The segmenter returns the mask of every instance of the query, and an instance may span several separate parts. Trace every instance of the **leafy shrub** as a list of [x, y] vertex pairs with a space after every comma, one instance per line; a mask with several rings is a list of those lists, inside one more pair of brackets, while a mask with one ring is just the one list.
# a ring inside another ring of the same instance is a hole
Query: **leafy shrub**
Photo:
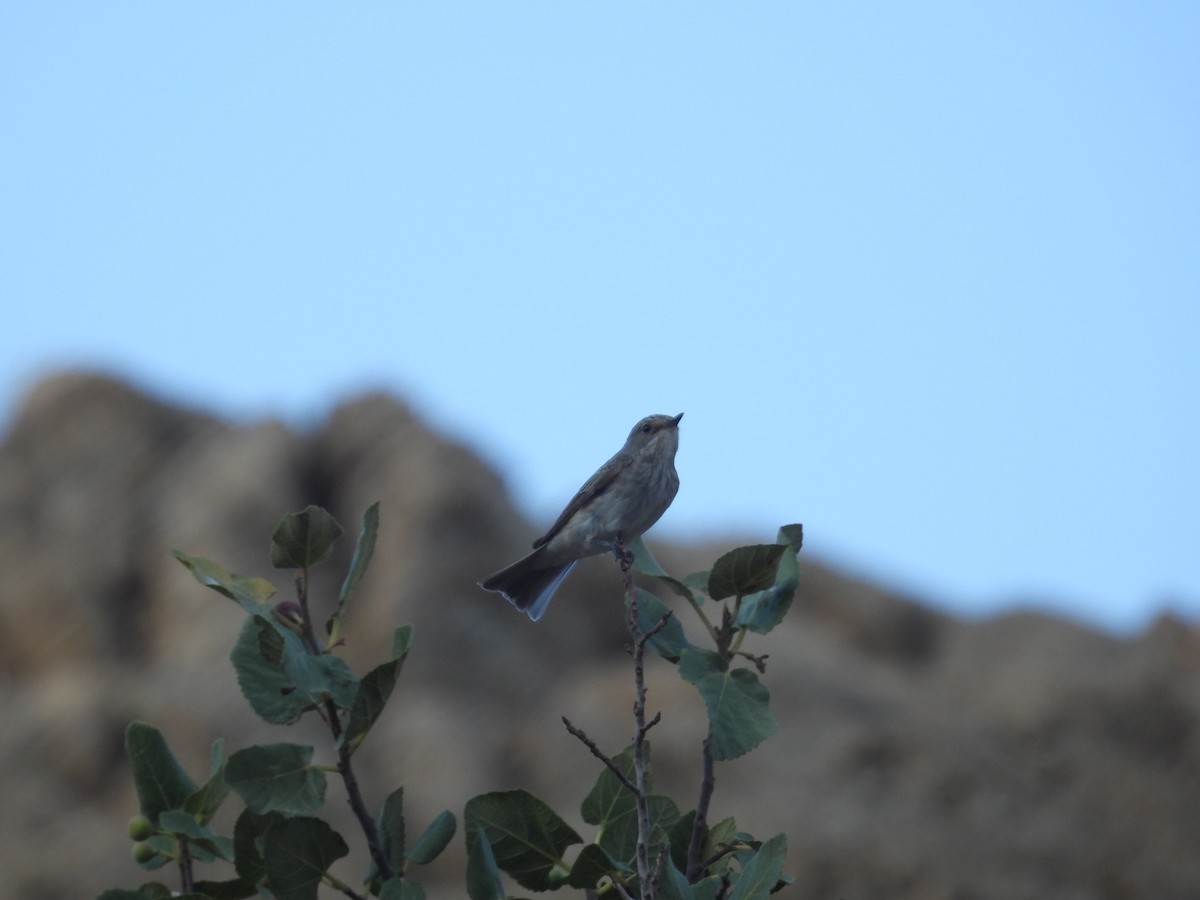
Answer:
[[[353, 595], [372, 557], [378, 525], [378, 503], [364, 513], [356, 548], [322, 637], [314, 627], [308, 592], [310, 569], [327, 560], [343, 529], [326, 511], [313, 506], [284, 518], [271, 540], [271, 564], [295, 574], [296, 600], [274, 600], [275, 588], [266, 580], [237, 576], [211, 561], [174, 552], [200, 583], [236, 602], [246, 618], [230, 655], [242, 694], [256, 713], [269, 724], [290, 725], [312, 712], [326, 722], [335, 765], [317, 765], [312, 746], [284, 743], [250, 746], [226, 756], [222, 739], [213, 743], [209, 775], [199, 784], [181, 767], [160, 730], [139, 721], [128, 726], [125, 740], [141, 811], [129, 824], [133, 858], [146, 871], [176, 865], [181, 892], [153, 880], [134, 890], [106, 890], [100, 900], [154, 900], [170, 896], [232, 900], [249, 897], [312, 900], [324, 884], [353, 899], [420, 900], [426, 895], [411, 869], [435, 860], [456, 834], [457, 817], [444, 810], [409, 845], [401, 787], [391, 792], [372, 815], [354, 773], [354, 755], [385, 708], [413, 643], [411, 625], [396, 628], [388, 657], [360, 678], [336, 652]], [[707, 822], [717, 762], [741, 756], [760, 744], [777, 728], [762, 676], [767, 660], [741, 649], [748, 633], [767, 634], [785, 617], [796, 591], [802, 529], [797, 525], [782, 528], [775, 544], [741, 547], [720, 557], [709, 570], [676, 580], [661, 569], [640, 540], [613, 550], [622, 567], [634, 674], [634, 733], [631, 745], [610, 756], [564, 716], [564, 724], [604, 766], [581, 805], [582, 819], [597, 830], [587, 843], [555, 811], [526, 791], [492, 792], [469, 799], [463, 813], [467, 855], [466, 889], [472, 900], [503, 900], [503, 874], [530, 891], [581, 889], [589, 895], [672, 900], [756, 900], [784, 886], [785, 835], [760, 842], [740, 830], [733, 819]], [[684, 813], [673, 799], [654, 793], [649, 734], [661, 717], [645, 715], [645, 650], [672, 664], [703, 698], [710, 727], [701, 749], [702, 785], [695, 806]], [[318, 815], [325, 802], [328, 771], [339, 777], [372, 862], [356, 886], [341, 880], [331, 868], [350, 851], [345, 839]], [[634, 571], [653, 578], [693, 609], [708, 641], [695, 645], [662, 599], [633, 584]], [[244, 804], [230, 835], [216, 834], [210, 823], [231, 793]], [[222, 862], [233, 871], [223, 880], [197, 879], [196, 864]], [[583, 844], [568, 862], [566, 851]]]

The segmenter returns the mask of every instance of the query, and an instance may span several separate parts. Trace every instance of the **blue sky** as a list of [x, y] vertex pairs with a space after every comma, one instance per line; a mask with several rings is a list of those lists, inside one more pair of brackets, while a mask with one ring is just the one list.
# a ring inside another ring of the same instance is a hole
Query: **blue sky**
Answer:
[[57, 367], [86, 365], [123, 373], [160, 393], [241, 419], [278, 415], [302, 425], [356, 389], [388, 387], [497, 465], [532, 518], [546, 523], [644, 413], [684, 411], [680, 495], [657, 530], [680, 537], [737, 532], [766, 541], [783, 522], [804, 521], [812, 552], [969, 615], [1031, 602], [1114, 628], [1139, 627], [1162, 606], [1200, 617], [1200, 7], [1193, 3], [825, 4], [541, 3], [185, 4], [113, 3], [6, 4], [0, 12], [0, 296], [4, 305], [0, 424], [36, 376]]

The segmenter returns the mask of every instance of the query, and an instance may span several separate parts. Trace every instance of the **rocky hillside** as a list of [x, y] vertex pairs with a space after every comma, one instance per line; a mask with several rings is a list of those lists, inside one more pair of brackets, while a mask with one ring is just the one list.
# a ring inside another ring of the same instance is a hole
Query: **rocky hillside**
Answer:
[[[369, 503], [380, 500], [382, 521], [375, 559], [348, 631], [347, 655], [359, 671], [379, 656], [394, 625], [414, 622], [417, 640], [390, 708], [361, 750], [363, 782], [374, 804], [401, 782], [413, 817], [424, 821], [482, 791], [525, 786], [570, 815], [596, 775], [595, 762], [561, 727], [565, 713], [614, 750], [628, 739], [629, 689], [617, 576], [609, 560], [585, 563], [536, 627], [474, 581], [520, 553], [537, 528], [519, 518], [501, 480], [467, 448], [431, 431], [395, 398], [380, 394], [352, 398], [307, 433], [270, 421], [238, 425], [165, 403], [103, 376], [61, 375], [32, 390], [0, 444], [0, 658], [4, 719], [0, 740], [0, 867], [6, 896], [42, 900], [93, 897], [101, 888], [139, 884], [124, 827], [136, 806], [122, 749], [123, 728], [134, 717], [159, 725], [193, 772], [204, 772], [211, 740], [224, 735], [230, 750], [254, 741], [322, 741], [317, 728], [277, 729], [259, 723], [242, 702], [227, 655], [242, 619], [235, 607], [197, 585], [168, 552], [175, 547], [288, 587], [266, 560], [268, 538], [280, 516], [313, 503], [324, 505], [352, 531]], [[734, 814], [757, 835], [786, 830], [797, 898], [996, 898], [1200, 898], [1200, 633], [1169, 618], [1133, 639], [1120, 640], [1056, 618], [1021, 613], [978, 622], [960, 622], [802, 556], [802, 587], [790, 620], [766, 640], [767, 676], [781, 731], [750, 756], [718, 766], [715, 815]], [[694, 691], [664, 665], [650, 665], [650, 706], [665, 716], [653, 735], [661, 788], [694, 797], [703, 712]], [[423, 873], [434, 897], [463, 896], [460, 850]], [[705, 565], [720, 547], [668, 547], [651, 539], [661, 562], [681, 574]], [[778, 523], [764, 523], [759, 540], [772, 540]], [[331, 811], [340, 813], [338, 786], [330, 785]]]

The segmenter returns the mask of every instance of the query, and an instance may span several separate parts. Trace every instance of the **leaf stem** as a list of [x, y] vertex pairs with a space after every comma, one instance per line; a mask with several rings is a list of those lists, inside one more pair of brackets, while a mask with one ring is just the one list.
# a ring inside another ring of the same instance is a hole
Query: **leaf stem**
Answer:
[[364, 896], [356, 892], [348, 885], [338, 879], [327, 871], [322, 876], [322, 880], [336, 890], [337, 890], [353, 900], [367, 900]]
[[301, 610], [301, 637], [310, 654], [315, 656], [321, 654], [321, 649], [316, 639], [312, 624], [308, 601], [308, 571], [306, 566], [297, 570], [295, 580], [298, 604]]
[[735, 654], [739, 651], [747, 632], [747, 628], [739, 628], [730, 647], [731, 654]]
[[717, 632], [711, 621], [707, 616], [698, 602], [690, 594], [686, 599], [701, 620], [714, 644], [717, 640]]
[[340, 639], [341, 616], [336, 614], [327, 621], [327, 635], [328, 645], [332, 647], [337, 645]]

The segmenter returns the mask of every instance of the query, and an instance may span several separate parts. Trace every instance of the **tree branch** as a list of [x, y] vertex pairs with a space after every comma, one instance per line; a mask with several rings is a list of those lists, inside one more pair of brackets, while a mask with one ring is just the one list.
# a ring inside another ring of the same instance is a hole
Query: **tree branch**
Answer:
[[[342, 744], [337, 748], [338, 758], [337, 768], [346, 789], [348, 801], [367, 842], [369, 852], [381, 878], [384, 882], [396, 874], [383, 848], [377, 823], [367, 808], [352, 765], [350, 747]], [[309, 653], [316, 657], [322, 653], [314, 632], [308, 603], [307, 588], [307, 569], [300, 569], [296, 577], [296, 585], [298, 601], [301, 611], [301, 636]], [[343, 732], [339, 710], [331, 698], [326, 698], [320, 709], [336, 745], [340, 742]]]
[[194, 892], [194, 880], [192, 859], [189, 847], [189, 839], [185, 836], [181, 836], [176, 840], [179, 852], [178, 863], [180, 871], [181, 889], [184, 894]]
[[708, 830], [707, 822], [708, 812], [715, 786], [714, 763], [711, 750], [710, 738], [706, 736], [702, 746], [702, 754], [703, 776], [687, 852], [687, 866], [686, 877], [689, 883], [694, 883], [699, 880], [708, 864], [703, 858], [704, 846]]
[[639, 627], [638, 596], [631, 574], [632, 557], [624, 549], [619, 538], [614, 544], [614, 554], [621, 568], [628, 605], [627, 623], [633, 640], [633, 650], [635, 685], [634, 711], [635, 727], [633, 743], [634, 789], [637, 813], [638, 833], [636, 848], [636, 863], [642, 900], [654, 900], [656, 892], [649, 861], [650, 818], [647, 786], [648, 782], [646, 740], [646, 732], [659, 718], [647, 726], [645, 709], [644, 650], [649, 636], [642, 633]]
[[[359, 823], [367, 842], [370, 855], [378, 870], [381, 880], [385, 881], [396, 874], [384, 852], [377, 823], [366, 807], [357, 779], [352, 766], [350, 748], [343, 743], [338, 749], [338, 769], [346, 789], [349, 805]], [[338, 712], [332, 700], [326, 698], [325, 703], [326, 716], [335, 743], [341, 738], [342, 730]]]

